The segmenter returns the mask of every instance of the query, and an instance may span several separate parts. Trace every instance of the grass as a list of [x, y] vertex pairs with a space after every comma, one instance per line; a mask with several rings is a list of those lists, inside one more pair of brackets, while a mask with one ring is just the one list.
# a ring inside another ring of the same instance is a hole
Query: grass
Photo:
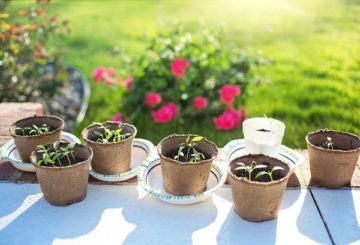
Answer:
[[[261, 49], [265, 57], [270, 57], [274, 62], [270, 65], [259, 69], [253, 72], [271, 79], [271, 84], [264, 84], [257, 88], [247, 102], [249, 116], [271, 116], [284, 121], [287, 126], [283, 144], [302, 149], [306, 146], [304, 139], [307, 132], [320, 128], [328, 128], [349, 131], [360, 135], [360, 2], [348, 0], [274, 0], [270, 1], [252, 0], [239, 1], [235, 0], [223, 1], [208, 0], [190, 1], [79, 1], [55, 1], [50, 11], [72, 21], [73, 34], [56, 42], [57, 46], [66, 48], [65, 60], [82, 71], [91, 80], [92, 69], [100, 65], [117, 67], [120, 63], [113, 55], [113, 47], [120, 47], [131, 56], [135, 56], [144, 50], [145, 44], [141, 41], [144, 33], [153, 33], [160, 28], [159, 23], [160, 18], [170, 22], [181, 22], [190, 30], [201, 27], [200, 23], [206, 26], [225, 25], [225, 39], [240, 46], [249, 48], [255, 52]], [[138, 137], [148, 138], [156, 143], [163, 137], [171, 133], [190, 132], [207, 136], [221, 146], [232, 139], [242, 137], [241, 129], [231, 132], [217, 132], [210, 122], [200, 122], [185, 128], [175, 123], [159, 127], [151, 121], [149, 115], [145, 115], [135, 121], [138, 131]], [[110, 119], [120, 108], [121, 93], [111, 91], [107, 87], [91, 83], [92, 91], [89, 107], [85, 120], [75, 130], [78, 134], [84, 126], [94, 121], [102, 121]], [[14, 1], [16, 9], [24, 4], [20, 1]]]

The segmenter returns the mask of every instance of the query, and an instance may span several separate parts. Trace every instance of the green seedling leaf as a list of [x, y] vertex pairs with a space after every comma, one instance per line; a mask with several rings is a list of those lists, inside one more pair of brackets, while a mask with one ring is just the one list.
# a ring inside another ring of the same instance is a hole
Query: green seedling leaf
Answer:
[[256, 165], [252, 168], [254, 169], [267, 168], [267, 166], [265, 165]]
[[266, 171], [260, 171], [260, 173], [259, 171], [255, 177], [255, 179], [257, 179], [264, 175], [268, 175], [270, 174]]
[[199, 142], [204, 139], [203, 138], [202, 136], [201, 136], [197, 136], [193, 138], [192, 141], [193, 142]]
[[275, 171], [280, 170], [284, 171], [285, 169], [279, 166], [274, 166], [276, 167], [273, 167], [271, 171]]

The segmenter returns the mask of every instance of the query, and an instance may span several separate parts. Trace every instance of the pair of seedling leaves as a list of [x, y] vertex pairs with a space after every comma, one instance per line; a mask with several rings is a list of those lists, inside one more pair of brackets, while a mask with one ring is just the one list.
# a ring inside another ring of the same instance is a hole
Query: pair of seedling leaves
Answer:
[[50, 132], [50, 128], [47, 124], [43, 124], [40, 126], [34, 125], [22, 128], [20, 127], [16, 127], [16, 130], [20, 130], [22, 132], [22, 136], [29, 135], [42, 135], [42, 134]]
[[327, 137], [326, 142], [325, 140], [324, 147], [326, 147], [328, 149], [334, 150], [335, 144], [335, 143], [332, 139], [331, 137]]
[[205, 155], [197, 150], [196, 148], [197, 144], [203, 140], [203, 136], [194, 136], [192, 139], [190, 135], [188, 135], [185, 142], [178, 145], [177, 155], [173, 158], [176, 160], [180, 160], [181, 156], [184, 160], [184, 162], [194, 163], [205, 159]]
[[61, 162], [67, 160], [68, 164], [66, 165], [71, 165], [73, 160], [75, 162], [74, 151], [76, 144], [75, 142], [70, 143], [65, 146], [60, 146], [59, 142], [55, 140], [48, 149], [44, 145], [40, 145], [36, 147], [36, 152], [38, 153], [42, 153], [42, 158], [37, 161], [38, 166], [39, 165], [51, 165], [55, 166], [56, 162], [57, 163], [61, 166], [62, 166], [67, 163], [65, 162]]
[[[252, 163], [247, 165], [241, 162], [235, 164], [239, 165], [239, 167], [237, 167], [233, 170], [238, 171], [243, 170], [247, 173], [249, 181], [252, 181], [252, 172], [257, 169], [264, 169], [268, 168], [268, 166], [263, 164], [257, 164], [257, 162], [256, 161], [252, 161]], [[276, 171], [284, 171], [284, 168], [283, 168], [279, 166], [274, 166], [271, 170], [267, 170], [267, 171], [264, 170], [257, 173], [255, 177], [255, 180], [260, 178], [260, 177], [265, 175], [269, 176], [270, 180], [273, 181], [273, 173]]]
[[96, 141], [100, 143], [107, 144], [111, 143], [115, 143], [123, 141], [128, 137], [131, 136], [131, 133], [122, 133], [122, 128], [120, 128], [113, 130], [108, 128], [108, 127], [101, 123], [96, 123], [94, 124], [99, 125], [100, 128], [103, 129], [103, 133], [97, 131], [93, 133], [100, 137], [96, 140]]

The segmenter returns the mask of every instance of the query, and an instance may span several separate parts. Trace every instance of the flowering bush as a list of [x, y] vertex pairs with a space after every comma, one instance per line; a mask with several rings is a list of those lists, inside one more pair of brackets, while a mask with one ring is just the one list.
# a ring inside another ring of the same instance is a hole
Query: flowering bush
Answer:
[[155, 123], [169, 123], [176, 119], [180, 123], [188, 123], [197, 118], [212, 118], [215, 128], [221, 130], [232, 130], [239, 126], [246, 117], [246, 109], [243, 105], [248, 94], [247, 87], [253, 80], [250, 75], [250, 69], [266, 60], [262, 58], [256, 59], [251, 59], [245, 50], [226, 44], [221, 38], [221, 33], [207, 30], [194, 33], [185, 32], [181, 26], [177, 26], [173, 31], [158, 34], [149, 40], [149, 44], [144, 53], [129, 66], [133, 69], [126, 68], [132, 83], [122, 81], [119, 77], [106, 83], [107, 76], [101, 75], [109, 72], [104, 68], [98, 67], [94, 73], [94, 81], [101, 80], [107, 84], [121, 85], [127, 89], [123, 97], [121, 111], [131, 120], [144, 113], [149, 113]]
[[61, 21], [55, 16], [48, 16], [45, 9], [51, 0], [37, 0], [37, 4], [26, 9], [21, 10], [16, 14], [11, 15], [6, 9], [10, 0], [0, 1], [0, 101], [32, 101], [36, 100], [40, 97], [45, 100], [53, 96], [67, 81], [67, 73], [65, 68], [60, 61], [60, 54], [53, 50], [47, 49], [46, 45], [50, 38], [57, 35], [66, 33], [70, 31], [67, 21]]

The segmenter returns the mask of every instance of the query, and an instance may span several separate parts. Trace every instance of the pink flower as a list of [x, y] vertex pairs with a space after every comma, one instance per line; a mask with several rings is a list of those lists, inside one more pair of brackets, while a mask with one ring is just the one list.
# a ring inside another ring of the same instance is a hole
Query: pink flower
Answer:
[[156, 105], [160, 103], [161, 103], [161, 95], [158, 93], [154, 92], [150, 92], [146, 94], [145, 98], [145, 102], [148, 107], [152, 108]]
[[152, 114], [153, 121], [157, 123], [166, 123], [170, 122], [176, 117], [178, 113], [178, 109], [176, 105], [175, 104], [171, 102], [168, 102], [163, 105], [157, 110], [152, 112], [151, 114]]
[[232, 130], [236, 128], [241, 124], [242, 120], [241, 116], [239, 112], [232, 108], [228, 108], [222, 114], [217, 117], [213, 118], [213, 121], [215, 125], [216, 129], [221, 130]]
[[106, 74], [106, 69], [103, 67], [98, 67], [94, 70], [93, 75], [93, 80], [97, 82], [101, 80]]
[[184, 76], [186, 70], [190, 65], [190, 64], [188, 60], [184, 58], [175, 58], [171, 63], [171, 71], [174, 76], [180, 78]]
[[107, 71], [107, 75], [111, 77], [115, 75], [115, 69], [113, 67], [109, 67], [108, 69], [107, 67], [106, 73]]
[[133, 86], [133, 82], [134, 78], [132, 75], [129, 75], [126, 79], [124, 83], [125, 88], [128, 88], [126, 89], [131, 90]]
[[122, 117], [120, 113], [117, 113], [113, 116], [112, 121], [121, 122], [123, 121]]
[[234, 103], [235, 97], [240, 95], [241, 93], [240, 86], [236, 85], [226, 84], [221, 88], [220, 93], [220, 100], [225, 104], [229, 106], [230, 106]]
[[207, 98], [200, 96], [196, 96], [198, 97], [195, 97], [193, 101], [193, 105], [196, 110], [201, 110], [205, 108], [207, 106], [208, 102]]

